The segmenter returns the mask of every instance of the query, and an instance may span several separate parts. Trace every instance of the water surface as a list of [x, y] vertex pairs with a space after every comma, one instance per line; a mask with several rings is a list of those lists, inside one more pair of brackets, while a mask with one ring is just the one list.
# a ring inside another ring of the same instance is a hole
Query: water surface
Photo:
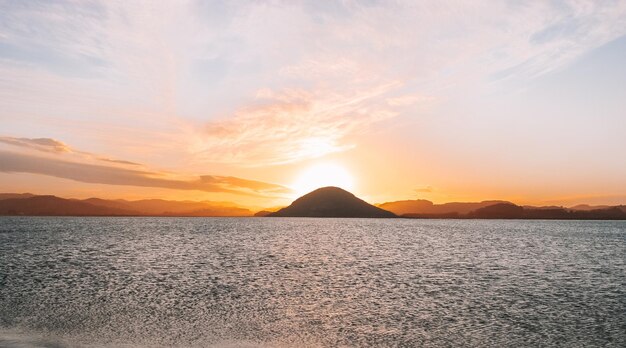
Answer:
[[558, 346], [563, 347], [626, 347], [626, 221], [544, 221], [246, 218], [0, 218], [0, 347], [78, 347], [231, 346], [308, 347], [367, 346], [478, 347]]

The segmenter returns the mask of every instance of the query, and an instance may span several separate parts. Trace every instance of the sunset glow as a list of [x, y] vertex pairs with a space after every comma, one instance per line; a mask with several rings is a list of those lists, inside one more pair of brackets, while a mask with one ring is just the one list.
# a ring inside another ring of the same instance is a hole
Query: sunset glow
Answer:
[[477, 347], [626, 347], [626, 67], [626, 0], [0, 0], [0, 348], [36, 347]]
[[332, 186], [339, 187], [349, 191], [354, 190], [354, 180], [350, 173], [342, 166], [332, 163], [320, 163], [307, 168], [302, 172], [292, 186], [295, 191], [295, 198], [321, 187]]
[[425, 199], [440, 202], [498, 199], [533, 205], [626, 204], [626, 161], [617, 160], [616, 150], [626, 148], [626, 64], [626, 2], [572, 1], [495, 2], [491, 1], [366, 1], [292, 1], [276, 2], [132, 1], [61, 2], [3, 2], [0, 11], [0, 192], [20, 192], [78, 198], [151, 198], [227, 202], [256, 209], [287, 205], [297, 194], [328, 184], [355, 190], [376, 203], [407, 199]]

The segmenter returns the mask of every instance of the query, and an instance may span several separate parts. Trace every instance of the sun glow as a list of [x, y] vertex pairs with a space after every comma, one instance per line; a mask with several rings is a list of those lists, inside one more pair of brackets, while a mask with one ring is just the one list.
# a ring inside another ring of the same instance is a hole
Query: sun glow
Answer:
[[295, 182], [291, 185], [298, 197], [310, 192], [320, 187], [335, 186], [350, 191], [354, 188], [354, 180], [350, 173], [342, 166], [332, 163], [322, 163], [309, 167], [302, 171], [300, 175]]

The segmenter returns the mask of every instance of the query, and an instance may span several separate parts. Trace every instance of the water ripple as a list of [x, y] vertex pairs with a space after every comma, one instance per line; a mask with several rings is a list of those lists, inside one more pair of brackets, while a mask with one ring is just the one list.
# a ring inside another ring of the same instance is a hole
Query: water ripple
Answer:
[[626, 339], [626, 223], [602, 221], [495, 221], [439, 220], [145, 218], [0, 218], [0, 347], [166, 347], [259, 347], [418, 346], [427, 347], [518, 347], [522, 346], [625, 347]]

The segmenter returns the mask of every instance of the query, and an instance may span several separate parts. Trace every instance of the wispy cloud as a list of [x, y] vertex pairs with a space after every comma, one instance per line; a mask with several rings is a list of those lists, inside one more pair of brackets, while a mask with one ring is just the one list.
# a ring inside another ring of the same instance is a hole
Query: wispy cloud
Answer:
[[249, 180], [230, 176], [218, 176], [204, 175], [200, 177], [200, 182], [209, 185], [214, 185], [235, 190], [247, 189], [255, 192], [273, 194], [288, 194], [292, 192], [290, 189], [279, 185], [253, 180]]
[[112, 163], [127, 165], [140, 166], [141, 166], [141, 164], [134, 162], [124, 160], [110, 159], [111, 158], [98, 157], [97, 159], [101, 161]]
[[450, 90], [478, 90], [489, 82], [518, 78], [527, 79], [566, 66], [580, 55], [626, 33], [626, 1], [441, 1], [423, 2], [401, 1], [348, 1], [220, 2], [185, 1], [3, 2], [0, 7], [0, 119], [9, 134], [26, 134], [24, 130], [35, 125], [63, 134], [116, 144], [120, 152], [150, 153], [153, 161], [175, 163], [183, 155], [195, 163], [222, 163], [251, 166], [286, 163], [351, 149], [359, 145], [359, 138], [379, 122], [405, 114], [420, 116], [422, 104], [446, 97]]
[[340, 4], [312, 4], [308, 2], [294, 2], [273, 6], [253, 4], [246, 7], [245, 15], [234, 17], [230, 31], [243, 49], [235, 61], [249, 59], [266, 68], [263, 83], [273, 87], [260, 89], [255, 98], [226, 116], [210, 120], [193, 139], [192, 151], [201, 160], [249, 165], [279, 164], [316, 157], [353, 148], [359, 144], [353, 135], [365, 133], [375, 125], [377, 120], [387, 120], [403, 113], [420, 114], [421, 106], [446, 95], [449, 89], [480, 89], [485, 81], [516, 78], [526, 79], [563, 67], [584, 52], [626, 33], [626, 7], [624, 3], [602, 3], [590, 1], [509, 3], [444, 1], [431, 3], [407, 1], [372, 3], [347, 1]]
[[134, 162], [104, 157], [91, 153], [74, 149], [68, 145], [58, 140], [50, 138], [20, 138], [5, 136], [0, 136], [0, 143], [4, 143], [10, 145], [45, 152], [60, 154], [65, 154], [63, 153], [81, 155], [95, 160], [118, 164], [126, 165], [141, 166], [141, 164]]
[[72, 152], [69, 146], [62, 142], [54, 139], [48, 138], [19, 138], [4, 136], [0, 136], [0, 142], [11, 145], [30, 148], [40, 151], [61, 153], [68, 152]]
[[86, 183], [146, 187], [165, 188], [179, 190], [194, 190], [207, 192], [226, 193], [258, 197], [276, 197], [292, 192], [287, 188], [279, 185], [229, 176], [203, 175], [196, 176], [183, 173], [164, 172], [146, 169], [140, 170], [134, 168], [141, 164], [128, 161], [103, 157], [75, 149], [60, 141], [49, 138], [38, 138], [34, 139], [9, 137], [0, 137], [0, 142], [5, 144], [18, 151], [6, 151], [0, 148], [0, 172], [9, 173], [27, 173], [51, 176]]
[[148, 187], [163, 188], [179, 190], [193, 190], [217, 193], [215, 192], [260, 197], [266, 197], [290, 192], [286, 187], [261, 182], [230, 177], [212, 176], [203, 176], [187, 180], [171, 178], [171, 175], [156, 172], [133, 170], [124, 168], [67, 161], [59, 159], [36, 156], [5, 151], [0, 151], [0, 172], [11, 173], [27, 173], [45, 175], [72, 180], [84, 183]]
[[197, 154], [211, 161], [234, 163], [242, 165], [263, 165], [282, 164], [309, 158], [313, 158], [348, 149], [355, 146], [345, 141], [347, 137], [363, 131], [372, 124], [397, 115], [395, 110], [377, 105], [371, 102], [396, 86], [395, 82], [365, 91], [360, 91], [345, 95], [319, 93], [315, 94], [300, 90], [291, 90], [278, 93], [268, 90], [258, 92], [260, 105], [238, 111], [234, 116], [211, 122], [197, 135]]

